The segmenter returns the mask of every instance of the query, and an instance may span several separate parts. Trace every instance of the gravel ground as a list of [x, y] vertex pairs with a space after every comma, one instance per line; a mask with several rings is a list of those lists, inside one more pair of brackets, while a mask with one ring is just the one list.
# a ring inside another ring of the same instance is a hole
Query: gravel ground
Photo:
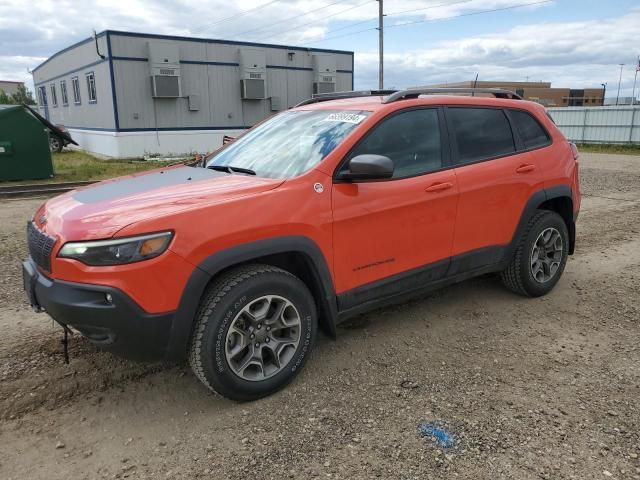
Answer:
[[[578, 247], [556, 289], [546, 297], [530, 300], [509, 294], [492, 275], [472, 280], [398, 306], [372, 312], [340, 327], [337, 342], [321, 337], [305, 370], [287, 389], [267, 399], [241, 405], [207, 393], [185, 365], [135, 364], [98, 351], [80, 337], [72, 337], [70, 366], [62, 363], [60, 328], [26, 308], [17, 261], [25, 254], [24, 224], [41, 201], [33, 200], [5, 201], [0, 212], [0, 438], [0, 479], [186, 478], [356, 478], [431, 479], [454, 478], [573, 479], [599, 478], [640, 479], [640, 157], [585, 154], [580, 161], [584, 195], [578, 227]], [[447, 430], [456, 440], [448, 449], [418, 435], [420, 423], [429, 422]]]

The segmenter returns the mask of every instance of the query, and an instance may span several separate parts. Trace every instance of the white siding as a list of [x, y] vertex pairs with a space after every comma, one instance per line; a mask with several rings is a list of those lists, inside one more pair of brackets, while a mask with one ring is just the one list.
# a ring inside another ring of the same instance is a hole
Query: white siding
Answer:
[[609, 107], [584, 107], [550, 108], [548, 111], [564, 135], [571, 141], [578, 143], [640, 143], [640, 106], [611, 106]]

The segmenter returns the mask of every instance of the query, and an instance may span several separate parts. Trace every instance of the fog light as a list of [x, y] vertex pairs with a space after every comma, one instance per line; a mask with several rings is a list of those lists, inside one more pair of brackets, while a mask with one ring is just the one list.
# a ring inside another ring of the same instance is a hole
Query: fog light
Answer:
[[105, 296], [106, 302], [110, 304], [113, 302], [113, 298], [111, 294], [110, 293], [106, 293]]

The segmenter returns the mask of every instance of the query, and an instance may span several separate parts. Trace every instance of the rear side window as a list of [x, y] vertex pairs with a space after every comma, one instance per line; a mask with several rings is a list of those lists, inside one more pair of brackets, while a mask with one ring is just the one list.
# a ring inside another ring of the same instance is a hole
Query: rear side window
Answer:
[[509, 113], [524, 145], [525, 149], [530, 149], [542, 147], [548, 145], [550, 140], [545, 130], [535, 118], [527, 112], [516, 110], [510, 110]]
[[431, 172], [442, 168], [442, 152], [438, 113], [436, 109], [416, 109], [396, 114], [384, 120], [376, 126], [372, 130], [355, 148], [349, 155], [349, 159], [362, 154], [375, 154], [389, 157], [394, 163], [394, 171], [393, 178], [405, 178]]
[[458, 153], [458, 163], [464, 164], [509, 154], [515, 152], [515, 145], [510, 125], [505, 114], [501, 109], [480, 108], [467, 108], [451, 107], [446, 111], [455, 134]]

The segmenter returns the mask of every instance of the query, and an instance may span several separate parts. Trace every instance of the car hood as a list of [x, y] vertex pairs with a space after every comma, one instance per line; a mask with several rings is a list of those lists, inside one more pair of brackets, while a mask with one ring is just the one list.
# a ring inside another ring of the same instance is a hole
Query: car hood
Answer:
[[35, 213], [34, 220], [37, 226], [47, 234], [60, 238], [64, 241], [109, 238], [126, 226], [139, 221], [177, 213], [184, 210], [204, 207], [243, 196], [255, 194], [273, 189], [284, 182], [280, 179], [270, 179], [238, 174], [233, 175], [204, 168], [178, 166], [124, 177], [99, 183], [63, 194], [48, 201]]

